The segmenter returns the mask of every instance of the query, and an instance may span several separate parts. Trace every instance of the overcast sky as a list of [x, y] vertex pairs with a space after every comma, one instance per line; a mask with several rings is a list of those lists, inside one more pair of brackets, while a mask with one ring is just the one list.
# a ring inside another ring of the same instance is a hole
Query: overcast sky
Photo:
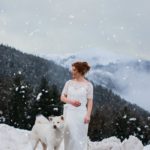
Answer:
[[7, 44], [25, 52], [30, 53], [37, 54], [42, 53], [47, 54], [54, 53], [59, 54], [77, 52], [83, 50], [91, 50], [97, 48], [100, 52], [105, 50], [113, 52], [117, 52], [122, 54], [131, 56], [144, 58], [150, 60], [150, 13], [150, 0], [0, 0], [0, 43]]

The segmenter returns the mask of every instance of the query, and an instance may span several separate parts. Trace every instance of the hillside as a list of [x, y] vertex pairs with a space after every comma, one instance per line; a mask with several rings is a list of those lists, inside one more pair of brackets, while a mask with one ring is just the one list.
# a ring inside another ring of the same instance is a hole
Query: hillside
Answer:
[[146, 105], [149, 103], [150, 91], [149, 93], [150, 85], [150, 73], [150, 61], [143, 59], [132, 57], [128, 57], [124, 55], [120, 55], [116, 53], [111, 53], [111, 49], [110, 51], [107, 51], [100, 49], [96, 51], [88, 50], [86, 52], [86, 56], [84, 51], [82, 51], [78, 53], [67, 54], [63, 56], [61, 55], [48, 55], [44, 56], [40, 55], [44, 58], [47, 58], [48, 60], [52, 60], [59, 65], [60, 65], [66, 68], [69, 68], [70, 64], [75, 61], [77, 60], [81, 60], [86, 61], [91, 65], [91, 69], [87, 76], [95, 85], [101, 85], [106, 88], [111, 90], [119, 95], [123, 98], [132, 103], [134, 103], [145, 109], [149, 111], [150, 109], [150, 105]]
[[[58, 96], [66, 80], [70, 79], [70, 75], [67, 69], [62, 67], [52, 61], [47, 60], [39, 57], [23, 53], [13, 48], [4, 45], [0, 45], [0, 105], [0, 122], [7, 123], [9, 124], [10, 118], [12, 112], [11, 107], [13, 101], [16, 101], [15, 104], [18, 104], [17, 100], [19, 100], [19, 98], [14, 97], [16, 93], [14, 93], [13, 88], [17, 93], [18, 87], [14, 87], [14, 75], [21, 71], [21, 75], [24, 76], [24, 80], [23, 84], [28, 83], [27, 89], [28, 93], [25, 101], [26, 105], [26, 109], [27, 113], [30, 112], [31, 119], [35, 114], [32, 113], [33, 107], [33, 103], [37, 101], [37, 97], [40, 93], [38, 88], [43, 77], [47, 80], [49, 85], [55, 84], [59, 90]], [[123, 138], [135, 133], [144, 143], [148, 143], [150, 128], [149, 123], [150, 125], [149, 119], [150, 113], [139, 107], [128, 102], [112, 92], [111, 90], [101, 86], [102, 85], [94, 85], [94, 105], [93, 110], [92, 117], [89, 130], [89, 135], [92, 140], [99, 140], [114, 135], [123, 136]], [[16, 126], [18, 127], [22, 127], [30, 129], [32, 127], [34, 119], [28, 121], [28, 115], [25, 115], [25, 121], [23, 126]], [[44, 102], [46, 106], [48, 101], [50, 103], [49, 99], [52, 97], [48, 96], [41, 104], [42, 106]], [[129, 125], [133, 126], [132, 131], [127, 132]], [[131, 121], [129, 120], [136, 117], [135, 121]], [[137, 128], [138, 127], [143, 131], [138, 131]], [[117, 128], [121, 126], [122, 130]], [[123, 134], [125, 131], [128, 134]], [[26, 118], [28, 123], [26, 125]], [[121, 135], [118, 135], [118, 133], [122, 133]], [[45, 88], [45, 93], [47, 91]], [[18, 109], [21, 110], [21, 108]]]
[[63, 82], [69, 78], [69, 76], [68, 69], [64, 69], [64, 68], [58, 65], [52, 61], [48, 61], [45, 59], [35, 56], [28, 54], [23, 53], [19, 51], [14, 48], [8, 47], [9, 46], [0, 45], [0, 76], [6, 76], [13, 77], [13, 75], [19, 72], [21, 72], [25, 77], [27, 81], [28, 82], [33, 85], [36, 86], [37, 86], [39, 81], [43, 76], [48, 80], [50, 84], [56, 84], [61, 86], [59, 88], [65, 83]]

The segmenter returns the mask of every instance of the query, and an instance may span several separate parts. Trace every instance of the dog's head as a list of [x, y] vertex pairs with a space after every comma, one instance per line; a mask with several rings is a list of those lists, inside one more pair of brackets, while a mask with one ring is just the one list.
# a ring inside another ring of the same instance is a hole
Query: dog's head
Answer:
[[53, 117], [48, 117], [49, 121], [53, 124], [53, 128], [56, 129], [60, 129], [64, 128], [64, 117], [62, 116], [57, 116]]

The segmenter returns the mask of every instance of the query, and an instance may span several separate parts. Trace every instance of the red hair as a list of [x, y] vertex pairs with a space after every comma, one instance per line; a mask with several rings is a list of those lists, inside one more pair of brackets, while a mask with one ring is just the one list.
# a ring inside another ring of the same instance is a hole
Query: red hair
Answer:
[[78, 61], [76, 62], [75, 62], [71, 65], [74, 66], [76, 68], [81, 75], [85, 75], [90, 69], [90, 67], [87, 62], [82, 62]]

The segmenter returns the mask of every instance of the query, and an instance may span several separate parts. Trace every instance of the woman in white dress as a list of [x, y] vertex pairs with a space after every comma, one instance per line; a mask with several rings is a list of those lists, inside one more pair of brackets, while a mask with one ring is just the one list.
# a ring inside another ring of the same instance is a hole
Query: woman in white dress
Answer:
[[87, 150], [87, 141], [88, 125], [90, 121], [90, 118], [93, 105], [93, 87], [92, 83], [85, 79], [85, 75], [90, 69], [90, 67], [87, 62], [76, 62], [72, 64], [72, 71], [71, 69], [72, 76], [72, 80], [68, 80], [65, 84], [65, 85], [62, 91], [61, 97], [61, 101], [65, 102], [64, 109], [65, 127], [64, 146], [64, 150]]

